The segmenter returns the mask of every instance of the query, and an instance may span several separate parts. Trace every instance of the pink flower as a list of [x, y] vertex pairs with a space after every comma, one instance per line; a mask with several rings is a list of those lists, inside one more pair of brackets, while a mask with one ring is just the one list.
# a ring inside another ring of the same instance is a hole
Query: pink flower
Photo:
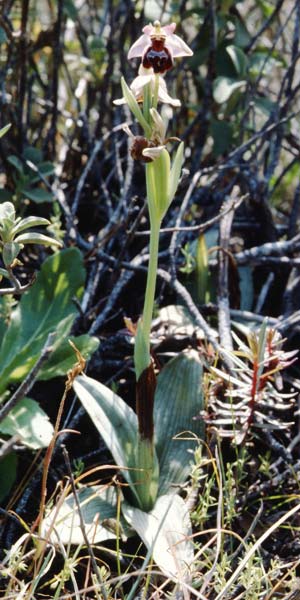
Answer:
[[142, 64], [144, 68], [153, 68], [154, 73], [164, 73], [173, 66], [173, 58], [193, 55], [193, 52], [181, 38], [174, 34], [176, 27], [176, 22], [162, 27], [159, 21], [155, 21], [153, 26], [151, 23], [143, 28], [143, 34], [131, 47], [128, 54], [128, 58], [142, 57]]

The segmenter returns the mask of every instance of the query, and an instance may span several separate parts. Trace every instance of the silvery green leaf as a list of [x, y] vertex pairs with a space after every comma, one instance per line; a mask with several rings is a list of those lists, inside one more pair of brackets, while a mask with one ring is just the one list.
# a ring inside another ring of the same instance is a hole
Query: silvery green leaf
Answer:
[[[76, 378], [73, 384], [74, 390], [93, 422], [114, 458], [116, 464], [120, 467], [124, 477], [128, 483], [133, 496], [133, 502], [142, 509], [149, 500], [152, 505], [157, 493], [158, 483], [158, 470], [157, 457], [154, 449], [147, 446], [146, 441], [140, 440], [137, 417], [133, 410], [115, 393], [107, 387], [99, 382], [84, 375]], [[147, 497], [144, 503], [145, 493]]]
[[153, 509], [147, 513], [131, 506], [125, 502], [122, 503], [122, 512], [131, 527], [136, 530], [146, 546], [153, 556], [155, 562], [167, 577], [179, 577], [184, 579], [193, 563], [194, 557], [193, 545], [192, 540], [188, 538], [192, 534], [189, 514], [186, 505], [182, 498], [176, 495], [165, 495], [158, 498]]
[[136, 466], [136, 449], [138, 437], [138, 424], [136, 415], [132, 409], [115, 393], [107, 387], [99, 382], [87, 376], [80, 376], [75, 379], [73, 386], [74, 390], [93, 422], [110, 451], [117, 465], [121, 467], [125, 467], [122, 472], [130, 486], [135, 499], [139, 503], [139, 499], [135, 484], [135, 480], [138, 476], [135, 470]]
[[23, 398], [9, 413], [0, 424], [0, 429], [1, 433], [11, 436], [18, 434], [22, 443], [29, 448], [36, 449], [48, 447], [53, 435], [54, 430], [47, 415], [34, 399], [27, 398]]
[[1, 279], [2, 277], [9, 278], [9, 275], [6, 269], [0, 268], [0, 275]]
[[14, 226], [11, 232], [14, 236], [25, 230], [25, 229], [37, 226], [45, 226], [50, 225], [50, 221], [47, 219], [39, 217], [32, 216], [22, 219], [22, 220]]
[[170, 175], [170, 186], [168, 202], [170, 205], [176, 193], [181, 175], [182, 166], [184, 161], [184, 144], [182, 141], [178, 146], [175, 157], [172, 164]]
[[4, 219], [9, 219], [13, 221], [15, 220], [15, 210], [14, 205], [10, 202], [5, 202], [1, 204], [0, 205], [0, 222]]
[[151, 132], [151, 127], [147, 122], [132, 92], [126, 83], [122, 76], [121, 81], [122, 91], [125, 99], [130, 109], [144, 130], [146, 136], [150, 138]]
[[[91, 543], [99, 543], [106, 540], [116, 538], [116, 533], [119, 527], [120, 536], [125, 537], [129, 532], [129, 528], [123, 518], [119, 523], [116, 522], [117, 512], [117, 491], [113, 486], [99, 485], [95, 486], [85, 487], [78, 490], [77, 495], [79, 501], [81, 514], [84, 522], [86, 535]], [[57, 540], [66, 545], [70, 543], [78, 545], [85, 544], [80, 521], [77, 505], [73, 494], [69, 494], [60, 506], [54, 507], [44, 520], [42, 527], [42, 535], [47, 537], [47, 530], [52, 529], [50, 540], [55, 544]]]
[[194, 350], [189, 350], [173, 358], [162, 370], [157, 379], [154, 407], [154, 428], [156, 440], [156, 449], [160, 466], [160, 481], [159, 494], [161, 495], [169, 492], [171, 486], [184, 484], [190, 472], [190, 467], [193, 457], [193, 452], [199, 440], [204, 437], [204, 424], [202, 419], [196, 418], [203, 408], [202, 377], [202, 366], [198, 353]]
[[22, 248], [22, 244], [21, 244], [14, 242], [8, 242], [4, 244], [2, 252], [3, 260], [5, 266], [9, 267], [13, 262], [18, 255], [19, 253]]
[[39, 244], [47, 246], [53, 246], [62, 247], [63, 245], [61, 242], [55, 239], [40, 233], [31, 232], [29, 233], [24, 233], [16, 237], [14, 241], [17, 243], [28, 244], [28, 243]]

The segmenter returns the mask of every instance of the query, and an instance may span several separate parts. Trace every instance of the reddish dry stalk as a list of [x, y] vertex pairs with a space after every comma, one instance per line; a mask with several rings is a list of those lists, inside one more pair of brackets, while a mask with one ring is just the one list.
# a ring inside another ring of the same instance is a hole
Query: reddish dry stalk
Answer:
[[151, 362], [148, 368], [143, 371], [136, 384], [136, 409], [139, 427], [139, 432], [142, 439], [147, 439], [151, 441], [153, 438], [154, 430], [153, 415], [155, 388], [156, 390], [156, 379], [153, 362]]

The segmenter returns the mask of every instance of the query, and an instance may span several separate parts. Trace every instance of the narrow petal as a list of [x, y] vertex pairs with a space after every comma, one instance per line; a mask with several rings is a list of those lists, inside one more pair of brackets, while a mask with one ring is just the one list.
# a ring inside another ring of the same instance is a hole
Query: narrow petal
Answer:
[[131, 47], [129, 50], [128, 55], [128, 59], [132, 59], [133, 58], [142, 56], [144, 52], [149, 45], [151, 45], [151, 40], [149, 36], [150, 35], [143, 34]]
[[173, 57], [192, 56], [193, 52], [185, 42], [178, 36], [174, 34], [172, 34], [167, 37], [166, 46], [170, 51], [171, 52]]

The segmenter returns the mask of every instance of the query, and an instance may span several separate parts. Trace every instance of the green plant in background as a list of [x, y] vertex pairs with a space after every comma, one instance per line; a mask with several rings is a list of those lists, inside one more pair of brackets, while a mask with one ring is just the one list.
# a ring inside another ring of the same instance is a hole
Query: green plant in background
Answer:
[[39, 185], [42, 182], [47, 182], [46, 178], [54, 173], [54, 165], [49, 161], [44, 161], [42, 155], [41, 151], [36, 148], [28, 145], [24, 150], [21, 157], [12, 154], [7, 157], [7, 160], [14, 169], [13, 176], [14, 190], [4, 188], [0, 190], [0, 200], [13, 200], [19, 211], [22, 207], [22, 201], [29, 199], [37, 204], [53, 201], [53, 194]]
[[[193, 0], [189, 6], [188, 15], [193, 15], [193, 22], [197, 30], [201, 31], [196, 51], [192, 60], [190, 66], [195, 75], [198, 86], [204, 90], [207, 76], [212, 80], [212, 115], [209, 119], [209, 129], [213, 142], [212, 155], [216, 158], [229, 152], [240, 133], [240, 118], [249, 108], [249, 99], [251, 95], [251, 109], [253, 117], [262, 122], [269, 117], [275, 105], [266, 91], [266, 85], [258, 86], [259, 81], [273, 72], [275, 68], [284, 64], [284, 60], [281, 54], [275, 47], [266, 45], [257, 45], [249, 52], [248, 47], [252, 38], [248, 28], [249, 24], [243, 16], [243, 11], [236, 7], [240, 2], [236, 0], [227, 0], [219, 3], [218, 9], [212, 18], [210, 4]], [[257, 8], [266, 17], [265, 8], [268, 4], [272, 13], [274, 8], [271, 3], [259, 2]], [[251, 125], [248, 133], [251, 135]]]
[[[0, 332], [0, 432], [5, 440], [17, 435], [21, 444], [33, 449], [47, 447], [53, 434], [53, 427], [50, 423], [46, 414], [33, 399], [21, 396], [17, 404], [10, 409], [11, 396], [10, 389], [21, 384], [34, 367], [42, 352], [50, 333], [55, 333], [51, 353], [36, 375], [35, 380], [45, 381], [60, 376], [64, 376], [73, 363], [73, 353], [68, 343], [69, 333], [78, 312], [73, 299], [80, 298], [83, 291], [85, 276], [82, 256], [79, 250], [72, 248], [57, 253], [45, 260], [33, 286], [23, 294], [20, 301], [8, 317], [8, 321], [1, 320], [2, 324]], [[17, 464], [17, 453], [11, 452], [0, 460], [0, 496], [4, 498], [14, 480]], [[87, 335], [72, 338], [81, 352], [88, 356], [98, 347], [98, 340]], [[1, 298], [0, 311], [3, 307], [6, 298]], [[9, 471], [10, 477], [6, 477]]]
[[[120, 530], [127, 535], [135, 530], [148, 548], [148, 561], [152, 553], [156, 563], [170, 576], [186, 575], [193, 562], [193, 545], [189, 537], [191, 529], [187, 507], [178, 492], [189, 476], [193, 452], [204, 432], [203, 421], [192, 419], [202, 408], [202, 366], [197, 352], [189, 350], [170, 361], [156, 379], [150, 351], [150, 335], [155, 293], [160, 225], [177, 189], [183, 161], [183, 142], [179, 145], [172, 163], [167, 147], [166, 126], [157, 109], [159, 101], [178, 106], [179, 101], [170, 97], [161, 74], [173, 66], [173, 57], [188, 56], [193, 53], [180, 38], [174, 34], [175, 23], [162, 27], [158, 21], [143, 28], [143, 34], [130, 49], [128, 58], [143, 57], [139, 74], [130, 87], [122, 80], [123, 97], [118, 104], [126, 102], [143, 130], [144, 136], [134, 137], [127, 128], [127, 133], [133, 138], [131, 152], [133, 157], [145, 163], [147, 195], [150, 221], [150, 255], [143, 314], [138, 323], [135, 340], [134, 360], [137, 383], [137, 398], [136, 413], [113, 391], [90, 377], [80, 376], [73, 382], [74, 389], [108, 447], [128, 486], [119, 489], [95, 486], [78, 490], [78, 498], [87, 533], [96, 542], [119, 536], [105, 525], [107, 519], [115, 519]], [[60, 506], [59, 511], [55, 507], [44, 523], [44, 536], [54, 525], [53, 542], [58, 539], [64, 543], [82, 543], [82, 532], [75, 498], [72, 493]], [[121, 498], [121, 520], [117, 518], [118, 493]], [[97, 513], [101, 518], [95, 520]]]
[[0, 290], [0, 295], [11, 294], [22, 294], [32, 283], [22, 286], [13, 272], [14, 267], [22, 264], [18, 259], [18, 257], [25, 244], [38, 244], [46, 246], [61, 247], [62, 243], [53, 238], [39, 232], [27, 232], [33, 227], [50, 225], [50, 221], [44, 218], [32, 216], [22, 219], [16, 216], [15, 206], [10, 202], [4, 202], [0, 207], [0, 249], [5, 268], [0, 269], [1, 278], [9, 279], [13, 287]]

